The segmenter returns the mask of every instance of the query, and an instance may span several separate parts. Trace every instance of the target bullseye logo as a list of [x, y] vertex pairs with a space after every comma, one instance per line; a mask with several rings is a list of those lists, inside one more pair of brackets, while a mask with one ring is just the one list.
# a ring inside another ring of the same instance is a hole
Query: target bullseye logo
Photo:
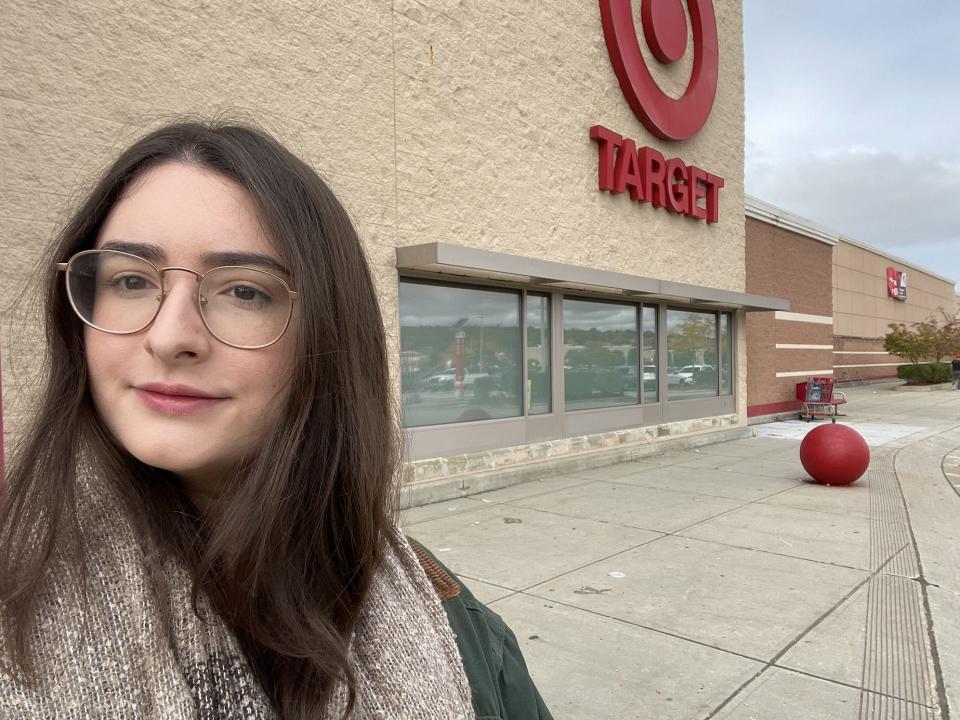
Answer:
[[[692, 29], [693, 45], [693, 65], [689, 84], [680, 99], [672, 98], [662, 91], [652, 76], [642, 55], [635, 25], [631, 0], [599, 0], [603, 31], [610, 59], [625, 97], [635, 114], [654, 135], [667, 140], [686, 140], [702, 129], [711, 111], [717, 90], [719, 61], [717, 27], [712, 0], [686, 0]], [[641, 21], [645, 41], [654, 57], [663, 64], [675, 62], [684, 56], [687, 48], [687, 23], [681, 0], [641, 0]]]
[[[693, 51], [691, 78], [682, 96], [674, 99], [662, 91], [654, 79], [642, 53], [631, 0], [599, 0], [602, 27], [610, 59], [625, 97], [635, 114], [652, 134], [666, 140], [685, 140], [696, 134], [704, 125], [712, 109], [717, 89], [719, 61], [717, 25], [712, 0], [686, 0], [686, 13], [681, 0], [641, 0], [640, 8], [643, 39], [657, 62], [670, 65], [688, 53], [687, 16], [692, 27]], [[590, 128], [590, 139], [596, 143], [598, 152], [598, 190], [616, 195], [628, 193], [630, 199], [711, 224], [720, 222], [720, 191], [725, 185], [724, 178], [676, 157], [665, 157], [663, 153], [597, 123]]]

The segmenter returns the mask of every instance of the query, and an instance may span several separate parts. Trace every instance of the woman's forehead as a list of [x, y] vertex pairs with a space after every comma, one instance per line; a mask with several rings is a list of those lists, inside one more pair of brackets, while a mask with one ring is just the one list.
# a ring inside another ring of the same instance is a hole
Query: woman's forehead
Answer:
[[284, 265], [264, 231], [254, 204], [246, 190], [236, 182], [210, 170], [183, 163], [166, 163], [143, 173], [111, 210], [97, 238], [96, 247], [124, 250], [163, 263], [192, 263], [196, 265], [255, 264]]

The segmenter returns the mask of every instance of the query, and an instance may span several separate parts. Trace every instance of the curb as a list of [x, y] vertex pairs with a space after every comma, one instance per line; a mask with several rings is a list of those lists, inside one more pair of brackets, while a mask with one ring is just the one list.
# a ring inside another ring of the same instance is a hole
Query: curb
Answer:
[[926, 385], [907, 385], [905, 384], [893, 386], [891, 389], [895, 391], [908, 392], [926, 392], [944, 390], [953, 390], [954, 388], [953, 384], [949, 382], [941, 383]]
[[748, 418], [748, 425], [766, 424], [780, 421], [793, 420], [798, 420], [799, 408], [795, 410], [763, 415], [753, 416]]

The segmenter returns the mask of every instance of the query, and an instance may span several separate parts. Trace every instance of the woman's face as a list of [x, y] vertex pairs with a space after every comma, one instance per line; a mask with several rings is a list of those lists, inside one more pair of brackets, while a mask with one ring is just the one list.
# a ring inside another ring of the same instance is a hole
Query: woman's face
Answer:
[[[177, 473], [190, 495], [199, 503], [217, 495], [219, 478], [237, 466], [242, 457], [258, 451], [284, 400], [293, 368], [296, 343], [297, 306], [288, 329], [278, 342], [264, 349], [236, 349], [215, 339], [204, 326], [196, 301], [197, 283], [194, 274], [178, 271], [165, 272], [166, 297], [154, 322], [146, 329], [131, 335], [113, 335], [85, 326], [85, 347], [92, 395], [96, 408], [119, 443], [142, 462]], [[123, 242], [153, 246], [160, 256], [148, 258], [158, 267], [178, 266], [204, 272], [212, 268], [202, 258], [211, 253], [256, 253], [283, 264], [260, 225], [252, 200], [239, 184], [210, 170], [172, 161], [143, 173], [112, 209], [96, 241], [97, 249]], [[190, 395], [211, 396], [206, 400], [189, 399]]]

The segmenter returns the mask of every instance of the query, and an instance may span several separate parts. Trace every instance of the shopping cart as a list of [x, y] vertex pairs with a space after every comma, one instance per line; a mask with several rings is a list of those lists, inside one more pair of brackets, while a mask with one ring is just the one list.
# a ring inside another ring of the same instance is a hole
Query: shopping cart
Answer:
[[839, 406], [847, 403], [844, 392], [835, 390], [835, 380], [830, 377], [813, 377], [808, 381], [796, 383], [796, 398], [802, 402], [799, 418], [809, 421], [817, 417], [831, 417], [831, 422], [835, 423], [838, 416], [842, 416], [839, 412]]

